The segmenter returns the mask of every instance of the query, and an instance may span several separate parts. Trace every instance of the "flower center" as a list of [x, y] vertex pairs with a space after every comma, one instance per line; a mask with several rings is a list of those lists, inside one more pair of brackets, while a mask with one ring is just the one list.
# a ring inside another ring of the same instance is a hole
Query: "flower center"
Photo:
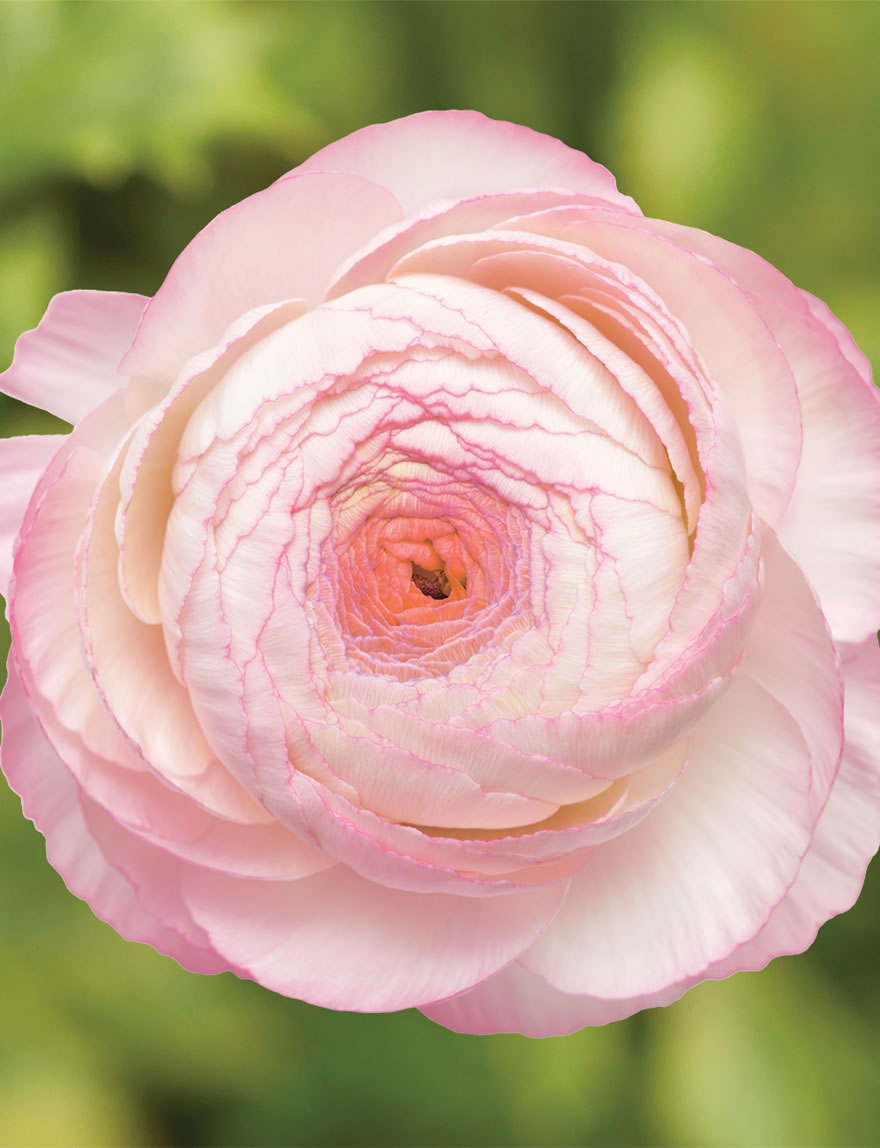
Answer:
[[[453, 526], [445, 520], [415, 519], [397, 517], [385, 522], [379, 545], [380, 553], [378, 575], [385, 583], [397, 584], [410, 606], [426, 605], [424, 598], [440, 601], [449, 599], [460, 600], [466, 597], [467, 554]], [[422, 538], [412, 535], [420, 529], [425, 532]]]
[[411, 583], [425, 596], [434, 599], [445, 599], [449, 597], [451, 590], [450, 584], [444, 568], [436, 570], [428, 570], [413, 562], [412, 567]]
[[380, 481], [368, 481], [372, 476], [358, 472], [351, 483], [334, 492], [315, 577], [308, 590], [321, 649], [341, 672], [395, 677], [399, 682], [432, 680], [459, 672], [472, 658], [500, 656], [519, 633], [533, 626], [529, 605], [529, 534], [521, 512], [478, 484], [454, 482], [423, 464], [404, 460], [396, 467], [385, 464]]

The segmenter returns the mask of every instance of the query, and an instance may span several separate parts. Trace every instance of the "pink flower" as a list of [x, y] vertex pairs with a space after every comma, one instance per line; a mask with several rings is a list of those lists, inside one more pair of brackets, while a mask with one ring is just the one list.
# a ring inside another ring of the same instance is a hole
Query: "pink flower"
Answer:
[[70, 889], [127, 938], [147, 942], [194, 971], [233, 971], [279, 992], [332, 1008], [379, 1012], [417, 1006], [439, 1023], [468, 1032], [563, 1033], [677, 999], [691, 985], [807, 948], [822, 921], [852, 905], [880, 836], [877, 704], [880, 670], [880, 404], [865, 360], [831, 312], [753, 254], [703, 232], [643, 217], [603, 168], [552, 139], [472, 113], [439, 111], [357, 131], [214, 220], [181, 254], [155, 298], [83, 291], [56, 296], [39, 328], [22, 337], [2, 389], [74, 422], [71, 435], [0, 442], [2, 577], [14, 638], [1, 714], [4, 769]]

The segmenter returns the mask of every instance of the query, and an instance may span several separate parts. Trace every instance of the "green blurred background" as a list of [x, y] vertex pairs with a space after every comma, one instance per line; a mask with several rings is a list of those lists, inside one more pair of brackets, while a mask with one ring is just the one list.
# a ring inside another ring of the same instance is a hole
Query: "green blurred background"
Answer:
[[[37, 323], [52, 293], [79, 286], [153, 293], [179, 250], [216, 212], [270, 182], [326, 142], [364, 124], [431, 107], [471, 107], [557, 135], [609, 166], [647, 213], [699, 225], [755, 249], [832, 305], [876, 364], [880, 346], [880, 215], [877, 211], [880, 7], [877, 3], [590, 3], [523, 0], [247, 2], [15, 0], [0, 4], [0, 367], [8, 365], [16, 335]], [[880, 878], [875, 870], [856, 909], [825, 927], [808, 956], [778, 960], [766, 971], [696, 988], [678, 1005], [605, 1028], [545, 1041], [451, 1035], [413, 1012], [384, 1016], [334, 1014], [280, 998], [231, 976], [200, 979], [145, 947], [124, 942], [72, 897], [46, 863], [43, 844], [5, 786], [0, 793], [0, 1141], [1, 1145], [871, 1145], [880, 1142]], [[2, 434], [49, 430], [53, 419], [0, 399]]]

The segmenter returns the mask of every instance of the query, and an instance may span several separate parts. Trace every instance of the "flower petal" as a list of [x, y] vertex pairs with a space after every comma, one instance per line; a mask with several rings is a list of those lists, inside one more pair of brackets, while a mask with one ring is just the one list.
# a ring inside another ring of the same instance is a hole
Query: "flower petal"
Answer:
[[198, 234], [178, 257], [145, 313], [134, 343], [122, 366], [130, 375], [145, 375], [172, 383], [189, 358], [214, 346], [235, 319], [261, 305], [298, 297], [319, 303], [340, 264], [381, 229], [400, 218], [400, 206], [389, 192], [354, 175], [311, 172], [286, 178], [221, 213]]
[[525, 189], [513, 192], [505, 191], [490, 195], [481, 194], [452, 202], [445, 200], [426, 209], [414, 218], [410, 216], [403, 221], [384, 230], [340, 268], [338, 277], [328, 291], [328, 299], [337, 298], [359, 287], [377, 283], [387, 278], [392, 267], [408, 253], [430, 241], [448, 235], [479, 234], [512, 218], [564, 204], [585, 203], [606, 207], [607, 203], [595, 197], [569, 191]]
[[593, 799], [563, 808], [540, 823], [508, 831], [433, 830], [385, 821], [370, 810], [361, 808], [298, 773], [293, 780], [303, 818], [320, 845], [366, 878], [392, 888], [425, 892], [449, 892], [464, 896], [484, 896], [507, 892], [521, 886], [545, 884], [571, 875], [583, 865], [588, 849], [630, 829], [664, 796], [683, 767], [687, 746], [686, 742]]
[[[194, 972], [217, 973], [229, 967], [212, 953], [205, 934], [193, 923], [170, 887], [161, 920], [144, 905], [138, 884], [112, 866], [87, 824], [85, 809], [92, 806], [43, 735], [30, 708], [14, 666], [10, 660], [8, 681], [0, 699], [0, 719], [3, 727], [2, 766], [11, 787], [21, 798], [25, 814], [47, 839], [47, 857], [73, 894], [88, 902], [94, 913], [127, 939], [149, 944]], [[153, 871], [153, 879], [161, 879], [159, 872]]]
[[781, 541], [795, 557], [819, 595], [835, 639], [858, 643], [880, 627], [880, 603], [876, 589], [880, 582], [880, 392], [872, 382], [870, 365], [847, 330], [823, 303], [793, 285], [786, 277], [755, 253], [700, 230], [656, 220], [642, 220], [639, 225], [703, 255], [733, 276], [749, 295], [791, 364], [800, 402], [803, 425], [803, 448], [796, 486], [778, 531]]
[[560, 992], [517, 961], [472, 989], [449, 999], [421, 1007], [421, 1011], [431, 1020], [456, 1032], [483, 1035], [517, 1033], [536, 1038], [567, 1035], [587, 1026], [599, 1026], [627, 1017], [644, 1008], [670, 1003], [682, 994], [675, 987], [662, 993], [620, 1000], [614, 1000]]
[[367, 126], [316, 152], [295, 171], [335, 171], [355, 173], [391, 190], [410, 217], [435, 200], [508, 192], [515, 189], [560, 188], [595, 196], [632, 213], [639, 211], [631, 199], [617, 192], [615, 179], [605, 168], [553, 138], [512, 123], [492, 120], [475, 111], [426, 111], [387, 123]]
[[554, 914], [565, 891], [565, 881], [498, 897], [476, 899], [445, 894], [410, 893], [378, 886], [340, 865], [328, 871], [294, 882], [244, 881], [190, 868], [185, 885], [186, 900], [194, 919], [206, 930], [215, 948], [267, 988], [326, 1007], [370, 1012], [395, 1010], [424, 1004], [472, 986], [503, 967], [536, 938]]
[[867, 865], [880, 846], [880, 748], [877, 737], [877, 701], [880, 696], [880, 648], [874, 635], [863, 643], [841, 647], [841, 664], [845, 690], [846, 742], [839, 772], [796, 880], [761, 932], [727, 959], [712, 966], [705, 975], [719, 979], [744, 969], [759, 969], [778, 955], [800, 953], [811, 945], [820, 926], [831, 917], [852, 907], [861, 890]]
[[[802, 576], [780, 546], [768, 542], [765, 597], [754, 624], [756, 633], [767, 627], [774, 644], [745, 662], [733, 686], [692, 735], [689, 767], [668, 798], [639, 826], [595, 851], [575, 881], [555, 924], [521, 960], [561, 991], [616, 998], [650, 994], [701, 973], [756, 935], [795, 879], [838, 760], [842, 728], [841, 704], [835, 689], [835, 653], [817, 605], [786, 613], [782, 606], [793, 593], [803, 601], [810, 596]], [[819, 695], [826, 699], [821, 715], [811, 713]], [[798, 692], [789, 688], [788, 678], [802, 682]]]
[[23, 334], [17, 341], [12, 365], [0, 375], [0, 390], [28, 404], [44, 409], [74, 424], [91, 411], [126, 381], [119, 373], [120, 362], [131, 344], [148, 299], [136, 294], [79, 290], [58, 294], [51, 301], [38, 327]]
[[779, 521], [794, 488], [802, 446], [800, 412], [793, 374], [769, 326], [749, 295], [729, 273], [683, 243], [656, 233], [644, 221], [621, 212], [607, 212], [575, 206], [544, 211], [510, 224], [514, 234], [527, 230], [585, 246], [588, 250], [620, 264], [649, 284], [686, 328], [712, 379], [719, 385], [732, 412], [742, 440], [753, 503], [760, 516], [773, 526]]
[[34, 435], [0, 439], [0, 594], [7, 596], [12, 569], [13, 547], [24, 517], [26, 509], [40, 477], [65, 440], [65, 436]]
[[804, 449], [798, 481], [786, 514], [779, 526], [779, 537], [802, 567], [817, 592], [836, 640], [858, 643], [880, 629], [880, 439], [880, 391], [847, 360], [830, 323], [832, 316], [818, 301], [811, 302], [809, 316], [781, 308], [767, 309], [771, 324], [794, 367], [799, 388], [804, 426]]
[[[26, 687], [49, 739], [82, 783], [94, 755], [123, 771], [143, 772], [148, 766], [119, 729], [119, 713], [109, 711], [90, 671], [91, 636], [78, 628], [76, 554], [90, 518], [90, 504], [114, 450], [124, 438], [130, 415], [150, 405], [150, 394], [142, 395], [138, 407], [137, 387], [115, 393], [67, 437], [40, 481], [28, 507], [15, 560], [10, 612], [14, 651]], [[246, 821], [271, 819], [209, 754], [198, 756], [203, 743], [193, 718], [181, 737], [181, 713], [175, 728], [169, 722], [167, 687], [146, 718], [154, 742], [165, 748], [179, 771], [173, 783], [201, 804], [225, 817]], [[161, 632], [138, 622], [124, 609], [115, 576], [117, 553], [113, 536], [111, 503], [107, 531], [113, 551], [110, 557], [111, 579], [104, 582], [104, 600], [91, 617], [102, 637], [107, 636], [113, 688], [124, 697], [131, 675], [132, 653], [139, 654], [137, 681], [128, 695], [132, 709], [144, 706], [156, 679], [180, 689], [168, 670], [165, 654], [150, 643], [154, 633], [161, 648]], [[148, 758], [149, 766], [160, 773], [165, 761]], [[80, 605], [86, 610], [89, 595], [83, 593]], [[126, 782], [120, 778], [116, 783], [125, 794]], [[156, 711], [161, 712], [166, 720], [156, 721]], [[87, 557], [90, 547], [84, 546], [81, 557]]]
[[219, 344], [191, 361], [192, 374], [183, 375], [160, 403], [139, 421], [127, 450], [119, 481], [121, 496], [116, 519], [116, 532], [120, 547], [119, 578], [123, 597], [134, 615], [142, 621], [156, 623], [161, 619], [158, 604], [158, 574], [168, 516], [173, 500], [171, 476], [182, 433], [199, 402], [208, 394], [231, 362], [278, 324], [290, 320], [309, 309], [305, 300], [292, 300], [268, 305], [243, 314], [228, 328]]

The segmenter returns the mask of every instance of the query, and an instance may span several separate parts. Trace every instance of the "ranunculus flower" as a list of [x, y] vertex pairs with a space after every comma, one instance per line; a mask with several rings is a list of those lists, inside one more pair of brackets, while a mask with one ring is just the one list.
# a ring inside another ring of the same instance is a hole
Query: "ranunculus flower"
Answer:
[[418, 1007], [438, 1023], [469, 1032], [563, 1033], [674, 1000], [689, 987], [809, 946], [820, 923], [853, 903], [880, 836], [877, 706], [880, 673], [880, 407], [866, 361], [832, 313], [754, 254], [700, 231], [643, 217], [604, 168], [546, 136], [470, 113], [437, 111], [356, 132], [214, 220], [185, 249], [154, 298], [80, 290], [55, 297], [38, 329], [22, 337], [2, 389], [75, 423], [71, 435], [2, 442], [3, 578], [14, 640], [2, 705], [4, 769], [69, 888], [125, 937], [146, 942], [197, 972], [232, 971], [282, 993], [332, 1008], [375, 1011]]

